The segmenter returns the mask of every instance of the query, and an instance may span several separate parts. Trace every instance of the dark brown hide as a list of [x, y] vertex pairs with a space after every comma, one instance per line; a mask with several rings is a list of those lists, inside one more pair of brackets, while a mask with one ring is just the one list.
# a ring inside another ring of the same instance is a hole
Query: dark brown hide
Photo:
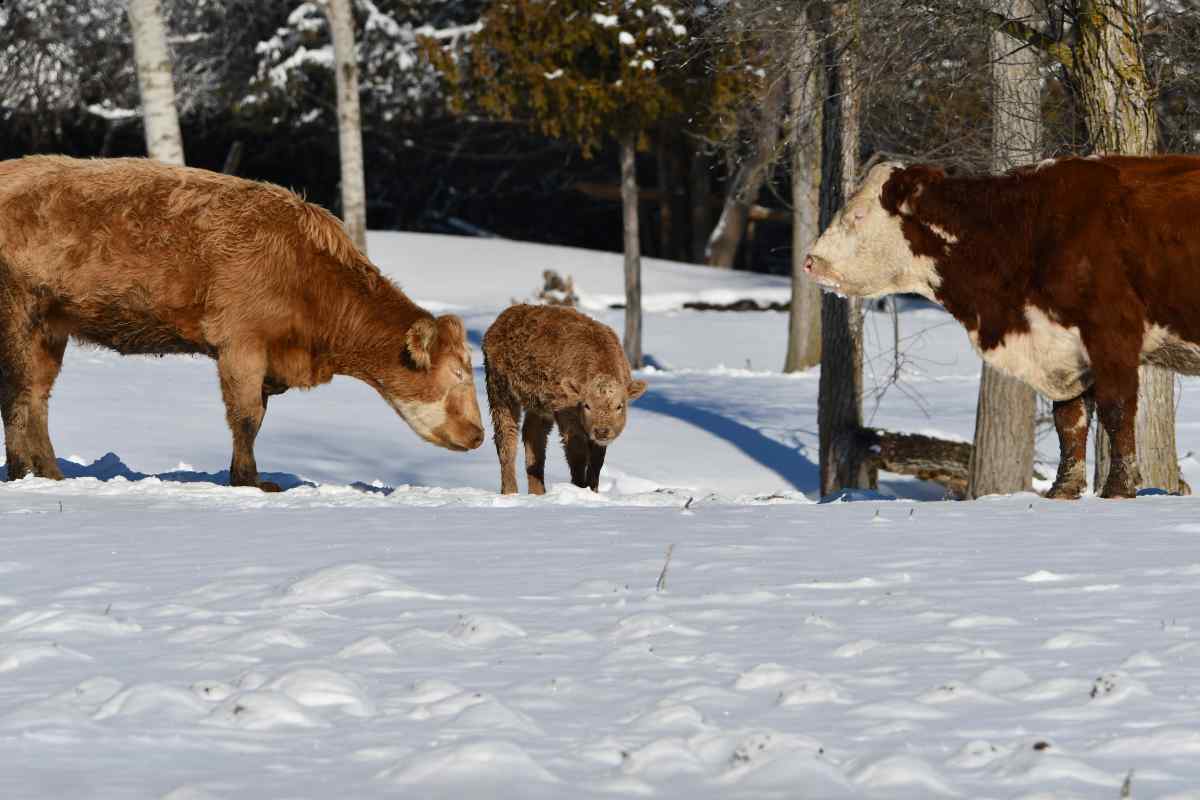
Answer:
[[883, 186], [881, 201], [888, 213], [901, 217], [903, 234], [913, 254], [933, 259], [940, 280], [934, 295], [972, 334], [986, 359], [1031, 330], [1031, 308], [1041, 324], [1080, 339], [1087, 369], [1085, 396], [1055, 398], [1063, 465], [1051, 495], [1075, 498], [1083, 487], [1082, 450], [1087, 431], [1086, 413], [1094, 395], [1099, 418], [1113, 439], [1115, 466], [1102, 495], [1131, 496], [1138, 486], [1134, 437], [1139, 363], [1151, 363], [1193, 375], [1200, 371], [1200, 159], [1186, 156], [1073, 158], [1019, 168], [1001, 176], [950, 177], [935, 167], [913, 166], [896, 170]]

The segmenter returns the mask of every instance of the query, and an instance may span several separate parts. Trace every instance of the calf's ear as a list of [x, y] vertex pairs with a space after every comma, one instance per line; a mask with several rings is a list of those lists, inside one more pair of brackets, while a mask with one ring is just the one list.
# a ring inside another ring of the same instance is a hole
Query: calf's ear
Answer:
[[421, 318], [412, 324], [406, 333], [406, 351], [417, 368], [423, 370], [428, 370], [432, 363], [432, 355], [437, 339], [438, 331], [437, 326], [433, 320], [428, 318]]
[[632, 401], [637, 399], [644, 394], [648, 387], [646, 381], [638, 379], [639, 380], [632, 380], [627, 386], [627, 395], [629, 400]]

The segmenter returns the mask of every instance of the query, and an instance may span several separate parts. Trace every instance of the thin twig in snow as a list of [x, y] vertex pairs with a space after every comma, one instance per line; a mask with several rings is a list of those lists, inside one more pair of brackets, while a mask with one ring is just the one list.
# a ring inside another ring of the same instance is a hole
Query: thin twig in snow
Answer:
[[656, 591], [660, 592], [665, 590], [667, 574], [674, 546], [673, 543], [667, 547], [664, 565], [661, 571], [656, 584]]

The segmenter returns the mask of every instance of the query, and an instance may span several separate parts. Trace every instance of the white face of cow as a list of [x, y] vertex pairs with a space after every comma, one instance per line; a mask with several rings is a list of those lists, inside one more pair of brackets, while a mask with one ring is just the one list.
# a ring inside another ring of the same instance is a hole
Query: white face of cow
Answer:
[[[858, 190], [837, 214], [812, 247], [805, 263], [805, 269], [810, 278], [822, 286], [845, 295], [868, 297], [910, 292], [932, 297], [941, 281], [932, 258], [913, 255], [902, 229], [903, 216], [891, 214], [882, 204], [882, 190], [889, 178], [903, 166], [893, 163], [884, 163], [873, 167]], [[953, 237], [943, 236], [950, 245]]]

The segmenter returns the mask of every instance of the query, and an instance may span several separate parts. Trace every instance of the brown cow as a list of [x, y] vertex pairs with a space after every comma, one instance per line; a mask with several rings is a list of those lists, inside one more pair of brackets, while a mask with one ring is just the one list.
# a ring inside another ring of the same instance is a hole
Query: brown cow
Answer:
[[460, 451], [478, 447], [484, 438], [463, 324], [456, 316], [435, 317], [412, 302], [355, 248], [335, 216], [279, 187], [196, 169], [170, 166], [144, 159], [79, 160], [51, 155], [0, 162], [0, 392], [9, 480], [32, 474], [60, 480], [47, 425], [48, 400], [69, 336], [128, 354], [200, 353], [215, 358], [234, 444], [229, 483], [278, 490], [273, 484], [260, 484], [252, 448], [271, 394], [327, 383], [336, 373], [356, 377], [374, 387], [419, 436], [437, 445]]
[[1057, 478], [1048, 496], [1074, 499], [1086, 488], [1084, 453], [1092, 404], [1113, 443], [1113, 463], [1101, 497], [1133, 497], [1139, 482], [1134, 431], [1139, 363], [1154, 364], [1187, 374], [1200, 374], [1200, 164], [1200, 157], [1072, 158], [1015, 169], [1001, 176], [951, 177], [935, 166], [876, 165], [813, 247], [804, 267], [816, 281], [836, 291], [861, 297], [912, 291], [939, 302], [965, 326], [972, 341], [986, 362], [1021, 379], [1051, 399], [1062, 453]]

